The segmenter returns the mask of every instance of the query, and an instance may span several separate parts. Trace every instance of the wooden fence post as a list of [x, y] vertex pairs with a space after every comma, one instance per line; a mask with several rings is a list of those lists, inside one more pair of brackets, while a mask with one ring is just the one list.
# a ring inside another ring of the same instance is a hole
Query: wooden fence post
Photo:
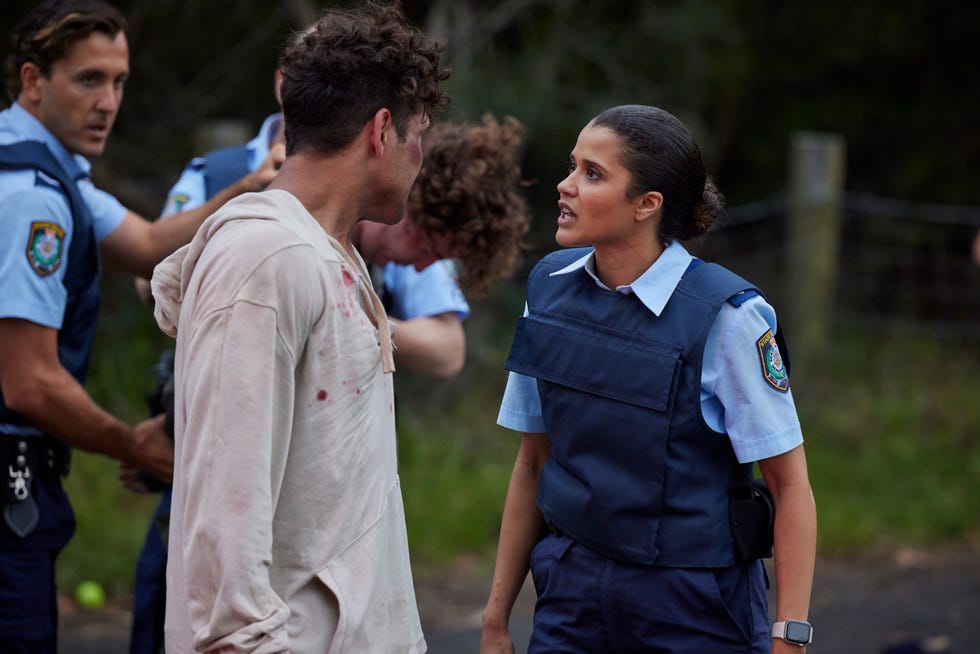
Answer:
[[841, 203], [845, 177], [845, 142], [839, 135], [826, 133], [798, 132], [791, 137], [789, 157], [788, 257], [786, 265], [788, 287], [785, 292], [788, 304], [787, 336], [794, 368], [798, 371], [810, 370], [830, 344], [831, 329], [834, 319], [841, 232]]

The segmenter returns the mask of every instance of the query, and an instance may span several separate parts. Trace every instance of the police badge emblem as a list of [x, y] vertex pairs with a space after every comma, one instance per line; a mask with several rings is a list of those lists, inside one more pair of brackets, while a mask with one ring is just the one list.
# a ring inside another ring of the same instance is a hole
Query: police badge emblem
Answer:
[[767, 330], [757, 341], [757, 347], [759, 352], [764, 378], [772, 387], [781, 392], [787, 392], [789, 388], [789, 377], [772, 330]]
[[63, 250], [65, 233], [60, 225], [49, 222], [32, 222], [31, 229], [26, 252], [28, 260], [31, 266], [38, 275], [46, 276], [56, 271], [60, 266]]
[[184, 206], [190, 199], [188, 195], [183, 193], [175, 193], [169, 196], [165, 204], [165, 209], [163, 215], [169, 216], [181, 212]]

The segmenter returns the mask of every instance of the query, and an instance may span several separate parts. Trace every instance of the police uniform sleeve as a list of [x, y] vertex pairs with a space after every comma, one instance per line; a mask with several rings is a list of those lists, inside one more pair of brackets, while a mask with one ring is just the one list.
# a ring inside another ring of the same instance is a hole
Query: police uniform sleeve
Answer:
[[121, 223], [128, 210], [115, 196], [96, 187], [91, 181], [86, 179], [78, 183], [78, 189], [92, 217], [94, 233], [97, 241], [101, 241]]
[[[518, 373], [510, 372], [508, 378], [497, 419], [497, 424], [506, 428], [526, 433], [542, 433], [546, 432], [540, 399], [535, 378]], [[525, 304], [524, 317], [528, 316], [528, 310]]]
[[704, 410], [706, 421], [717, 430], [727, 433], [739, 462], [750, 462], [778, 455], [795, 448], [804, 440], [792, 396], [789, 377], [774, 337], [778, 327], [774, 309], [760, 297], [755, 297], [736, 307], [726, 303], [720, 311], [706, 343], [702, 375], [702, 407], [715, 405], [718, 424], [713, 424], [709, 417], [710, 410]]
[[450, 260], [440, 260], [417, 272], [412, 265], [386, 264], [383, 272], [386, 291], [391, 301], [392, 315], [403, 320], [436, 315], [454, 311], [462, 321], [469, 315], [470, 308], [458, 285], [454, 262]]
[[61, 329], [67, 298], [67, 292], [63, 283], [72, 233], [73, 223], [67, 202], [61, 192], [38, 187], [7, 194], [0, 202], [0, 222], [4, 227], [4, 236], [0, 241], [0, 318], [18, 318], [56, 329]]
[[207, 201], [204, 174], [204, 158], [195, 158], [186, 166], [178, 180], [168, 194], [166, 202], [160, 217], [164, 218], [186, 210], [192, 209], [202, 205]]
[[498, 415], [497, 422], [500, 426], [517, 431], [528, 433], [541, 433], [546, 431], [544, 423], [536, 379], [522, 374], [510, 372]]

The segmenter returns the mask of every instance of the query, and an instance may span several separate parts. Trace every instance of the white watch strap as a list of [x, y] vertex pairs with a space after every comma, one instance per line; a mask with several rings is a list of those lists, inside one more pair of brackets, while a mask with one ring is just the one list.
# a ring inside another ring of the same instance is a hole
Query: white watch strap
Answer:
[[[785, 639], [786, 637], [787, 621], [781, 621], [772, 623], [771, 632], [771, 637]], [[812, 627], [810, 627], [810, 640], [807, 641], [807, 644], [812, 641]], [[802, 622], [800, 621], [792, 621], [795, 622]], [[794, 643], [795, 644], [802, 644], [800, 643]]]

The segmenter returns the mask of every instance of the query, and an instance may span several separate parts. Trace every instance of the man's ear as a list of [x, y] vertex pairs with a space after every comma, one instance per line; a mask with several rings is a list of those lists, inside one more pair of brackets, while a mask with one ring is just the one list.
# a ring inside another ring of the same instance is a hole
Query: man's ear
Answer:
[[385, 146], [389, 144], [390, 134], [394, 125], [392, 116], [390, 112], [387, 108], [381, 108], [375, 114], [370, 123], [370, 143], [373, 153], [378, 156], [383, 156], [384, 152]]
[[642, 222], [658, 214], [663, 204], [663, 196], [660, 192], [652, 191], [641, 195], [637, 202], [635, 218], [636, 222]]
[[41, 95], [40, 86], [40, 82], [43, 76], [39, 67], [34, 62], [25, 62], [21, 67], [20, 71], [21, 91], [18, 97], [18, 101], [24, 100], [28, 104], [34, 106], [40, 102]]
[[280, 112], [282, 105], [281, 89], [283, 77], [282, 68], [277, 68], [274, 73], [274, 93], [277, 104], [280, 108]]

